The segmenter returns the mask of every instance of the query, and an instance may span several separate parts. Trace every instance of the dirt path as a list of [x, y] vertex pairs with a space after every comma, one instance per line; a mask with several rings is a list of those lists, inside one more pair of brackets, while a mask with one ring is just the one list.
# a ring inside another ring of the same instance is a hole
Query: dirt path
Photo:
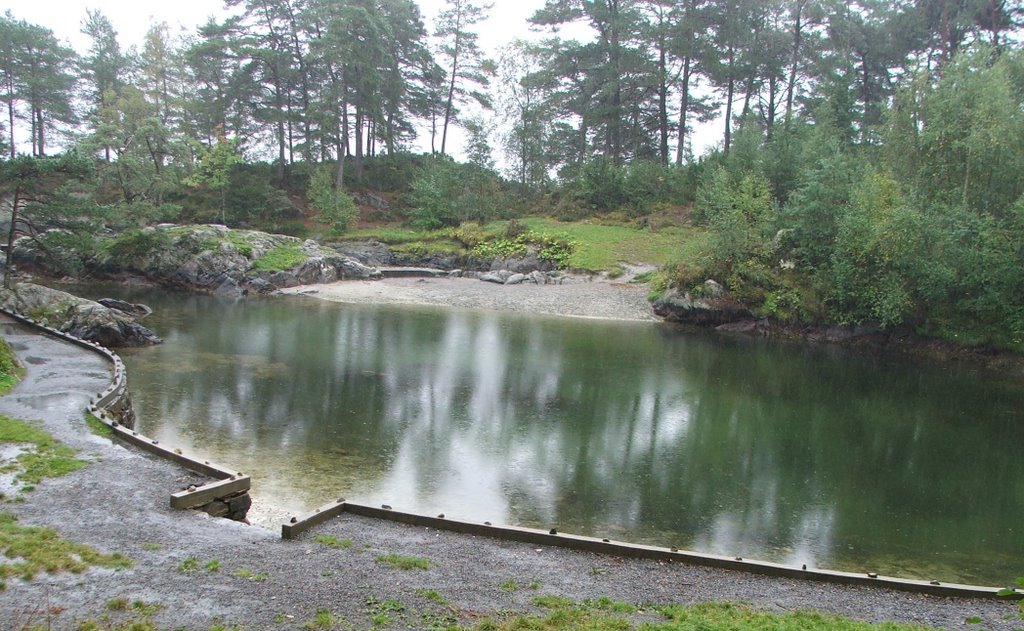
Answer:
[[[297, 541], [281, 541], [277, 532], [169, 509], [168, 494], [190, 484], [192, 474], [89, 434], [82, 413], [89, 396], [106, 386], [109, 376], [103, 362], [87, 352], [7, 323], [0, 328], [30, 369], [26, 378], [12, 393], [0, 399], [0, 412], [35, 422], [94, 462], [67, 477], [45, 481], [22, 502], [3, 502], [0, 512], [15, 514], [23, 524], [56, 528], [64, 538], [132, 558], [135, 567], [119, 571], [91, 569], [79, 575], [45, 575], [29, 583], [13, 578], [0, 594], [0, 631], [30, 628], [75, 629], [78, 623], [108, 615], [113, 625], [132, 618], [132, 614], [107, 609], [107, 603], [118, 598], [159, 606], [151, 620], [161, 628], [210, 629], [214, 624], [239, 625], [246, 629], [296, 629], [326, 608], [355, 629], [369, 629], [386, 602], [402, 604], [403, 610], [388, 612], [392, 628], [426, 628], [449, 621], [472, 625], [479, 615], [503, 611], [538, 611], [531, 602], [539, 594], [556, 594], [576, 601], [604, 596], [633, 603], [692, 603], [710, 600], [741, 600], [772, 611], [812, 608], [871, 621], [896, 620], [950, 628], [965, 627], [968, 616], [979, 616], [983, 622], [968, 628], [1011, 629], [1021, 626], [1012, 603], [933, 598], [865, 588], [850, 588], [648, 561], [631, 560], [458, 535], [345, 515]], [[430, 570], [389, 569], [376, 559], [385, 554], [416, 555], [430, 560]], [[314, 541], [314, 535], [334, 535], [345, 547], [331, 548]], [[184, 573], [178, 566], [193, 557], [198, 568]]]

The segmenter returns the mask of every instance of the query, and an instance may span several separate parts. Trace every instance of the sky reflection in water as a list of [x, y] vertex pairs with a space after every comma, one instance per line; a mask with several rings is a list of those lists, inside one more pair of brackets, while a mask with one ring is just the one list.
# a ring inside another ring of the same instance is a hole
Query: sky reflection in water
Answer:
[[349, 306], [290, 298], [234, 302], [154, 293], [132, 296], [158, 309], [147, 323], [166, 339], [164, 346], [124, 353], [142, 430], [165, 442], [182, 445], [254, 476], [256, 493], [266, 502], [300, 513], [340, 496], [417, 512], [546, 528], [788, 563], [1002, 585], [1024, 572], [1024, 488], [1024, 460], [1018, 456], [1024, 437], [1024, 388], [961, 370], [760, 340], [685, 334], [659, 325], [526, 317], [473, 311]]

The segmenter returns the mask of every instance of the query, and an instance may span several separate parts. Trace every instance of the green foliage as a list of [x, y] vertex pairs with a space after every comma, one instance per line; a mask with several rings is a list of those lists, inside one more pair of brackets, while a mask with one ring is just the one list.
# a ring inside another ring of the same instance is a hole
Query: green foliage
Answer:
[[339, 621], [338, 617], [326, 609], [322, 608], [317, 610], [313, 618], [303, 623], [302, 628], [307, 629], [331, 629], [335, 628]]
[[24, 369], [18, 360], [16, 355], [13, 350], [5, 339], [0, 338], [0, 394], [4, 394], [10, 391], [18, 382], [24, 374]]
[[104, 244], [103, 249], [108, 260], [120, 262], [123, 266], [139, 269], [145, 261], [151, 257], [154, 251], [166, 250], [172, 246], [172, 237], [166, 231], [152, 228], [140, 230], [131, 230], [123, 232]]
[[482, 223], [500, 216], [503, 212], [506, 195], [499, 179], [494, 172], [478, 165], [457, 163], [443, 156], [439, 156], [428, 161], [412, 185], [408, 200], [410, 222], [416, 227], [429, 230], [449, 226], [453, 227], [469, 221]]
[[610, 157], [598, 156], [586, 162], [575, 181], [579, 196], [588, 207], [598, 211], [609, 211], [619, 208], [626, 200], [626, 195], [624, 189], [624, 173]]
[[231, 574], [236, 577], [246, 579], [253, 582], [261, 582], [266, 581], [270, 576], [264, 572], [256, 572], [247, 568], [241, 567], [233, 571]]
[[303, 250], [301, 242], [289, 242], [288, 243], [275, 247], [253, 262], [252, 269], [259, 272], [268, 272], [289, 270], [304, 262], [308, 257]]
[[20, 420], [0, 415], [0, 444], [24, 444], [30, 447], [16, 457], [16, 464], [11, 467], [18, 472], [14, 478], [29, 485], [36, 485], [46, 478], [61, 477], [84, 467], [87, 463], [74, 457], [75, 451], [53, 439], [48, 433]]
[[776, 209], [767, 180], [759, 176], [746, 174], [736, 183], [724, 168], [720, 167], [710, 173], [698, 192], [695, 213], [707, 224], [711, 238], [708, 266], [713, 269], [728, 270], [739, 263], [750, 260], [761, 262], [770, 254], [770, 231], [777, 224]]
[[132, 561], [119, 554], [105, 555], [88, 546], [72, 543], [60, 538], [57, 532], [51, 529], [20, 525], [14, 516], [0, 513], [0, 549], [9, 561], [0, 565], [0, 578], [20, 577], [24, 580], [31, 580], [41, 572], [53, 574], [65, 571], [78, 574], [92, 566], [119, 569], [132, 567]]
[[353, 543], [351, 539], [339, 539], [338, 537], [331, 535], [317, 535], [313, 537], [314, 541], [323, 545], [329, 548], [342, 549], [352, 548]]
[[335, 186], [333, 169], [328, 165], [321, 165], [313, 170], [309, 180], [308, 196], [311, 206], [319, 211], [318, 221], [331, 227], [334, 233], [339, 234], [344, 232], [350, 223], [358, 218], [358, 208], [350, 195], [343, 190], [337, 190]]
[[89, 430], [94, 434], [101, 437], [111, 439], [115, 433], [112, 428], [95, 416], [90, 413], [86, 413], [85, 418]]
[[430, 560], [421, 557], [404, 555], [389, 554], [377, 557], [377, 561], [394, 569], [409, 570], [413, 569], [428, 570], [434, 565]]
[[500, 258], [506, 258], [525, 255], [531, 248], [537, 251], [538, 260], [552, 262], [559, 270], [567, 267], [577, 244], [565, 235], [554, 235], [531, 231], [525, 231], [513, 237], [501, 237], [479, 242], [472, 248], [472, 253], [475, 257], [485, 260]]
[[442, 597], [440, 593], [436, 590], [430, 589], [420, 589], [416, 591], [416, 595], [436, 604], [444, 606], [448, 605], [448, 601]]
[[199, 560], [195, 555], [190, 555], [177, 566], [177, 571], [185, 573], [193, 572], [199, 568]]
[[237, 149], [237, 143], [220, 135], [212, 145], [208, 147], [193, 141], [192, 148], [195, 155], [197, 164], [193, 173], [185, 179], [185, 184], [196, 187], [204, 187], [213, 192], [219, 199], [219, 207], [222, 223], [226, 221], [226, 190], [231, 183], [231, 176], [235, 166], [243, 161]]

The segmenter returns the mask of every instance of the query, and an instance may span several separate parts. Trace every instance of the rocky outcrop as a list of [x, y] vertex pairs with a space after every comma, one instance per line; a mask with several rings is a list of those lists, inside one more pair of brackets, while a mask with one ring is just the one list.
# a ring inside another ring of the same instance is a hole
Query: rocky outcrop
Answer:
[[151, 330], [137, 323], [133, 317], [118, 309], [112, 309], [95, 302], [57, 290], [29, 283], [20, 283], [12, 289], [0, 291], [0, 305], [10, 310], [32, 318], [37, 321], [79, 338], [95, 342], [107, 347], [144, 346], [158, 344], [162, 341]]
[[701, 292], [681, 292], [676, 289], [671, 289], [653, 303], [654, 313], [668, 321], [705, 326], [716, 326], [753, 318], [750, 310], [729, 296], [727, 292], [715, 281], [709, 280], [700, 287]]
[[[90, 270], [108, 276], [141, 275], [158, 284], [196, 291], [228, 295], [243, 295], [249, 293], [268, 293], [278, 289], [303, 284], [325, 283], [345, 279], [366, 279], [379, 277], [379, 271], [337, 251], [321, 246], [314, 241], [247, 230], [230, 229], [221, 225], [180, 226], [165, 224], [112, 238], [104, 257], [90, 263]], [[39, 258], [44, 254], [38, 245], [46, 240], [38, 238], [19, 242], [15, 252], [16, 260], [46, 270]]]
[[536, 270], [526, 273], [515, 272], [508, 269], [499, 269], [499, 270], [475, 275], [479, 280], [492, 283], [505, 285], [530, 284], [542, 285], [553, 284], [566, 284], [568, 278], [560, 274], [551, 272], [544, 272]]

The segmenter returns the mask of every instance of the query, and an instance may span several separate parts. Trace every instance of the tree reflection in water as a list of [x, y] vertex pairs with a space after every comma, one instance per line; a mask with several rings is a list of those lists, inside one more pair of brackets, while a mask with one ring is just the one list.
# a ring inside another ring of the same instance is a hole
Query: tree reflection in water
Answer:
[[259, 497], [297, 513], [342, 496], [417, 512], [524, 525], [813, 566], [997, 584], [1023, 573], [1024, 541], [1013, 533], [1024, 521], [1024, 492], [1006, 481], [1024, 479], [1024, 461], [1017, 453], [1024, 437], [1024, 388], [983, 375], [830, 349], [683, 333], [660, 325], [544, 318], [455, 310], [362, 307], [292, 299], [229, 301], [154, 293], [131, 297], [158, 308], [148, 323], [166, 340], [163, 346], [125, 354], [143, 431], [253, 474]]

